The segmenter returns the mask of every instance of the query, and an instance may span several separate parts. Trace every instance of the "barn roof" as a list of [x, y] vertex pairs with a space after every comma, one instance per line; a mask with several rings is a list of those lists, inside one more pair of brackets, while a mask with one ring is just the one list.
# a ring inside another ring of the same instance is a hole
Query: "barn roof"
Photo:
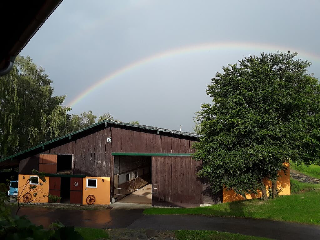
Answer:
[[68, 134], [64, 136], [47, 141], [38, 145], [17, 153], [13, 155], [0, 159], [0, 168], [7, 168], [14, 167], [18, 166], [20, 160], [30, 155], [37, 152], [42, 149], [49, 148], [60, 143], [63, 144], [67, 141], [73, 140], [82, 136], [92, 131], [98, 131], [103, 129], [109, 126], [116, 126], [129, 129], [131, 130], [152, 132], [156, 134], [170, 135], [178, 137], [189, 138], [196, 140], [200, 137], [196, 133], [183, 132], [175, 130], [171, 130], [167, 129], [144, 125], [139, 125], [127, 123], [111, 121], [106, 121], [96, 123], [88, 127]]

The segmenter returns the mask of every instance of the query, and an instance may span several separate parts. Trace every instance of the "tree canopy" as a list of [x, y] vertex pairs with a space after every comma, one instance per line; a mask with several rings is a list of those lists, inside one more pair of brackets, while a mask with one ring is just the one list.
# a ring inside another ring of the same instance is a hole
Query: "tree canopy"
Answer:
[[66, 96], [54, 96], [53, 93], [52, 81], [42, 68], [35, 65], [30, 57], [26, 57], [18, 56], [11, 72], [7, 75], [0, 77], [0, 159], [54, 138], [63, 136], [71, 132], [76, 131], [89, 126], [99, 121], [108, 120], [119, 122], [119, 120], [115, 120], [108, 112], [99, 117], [95, 116], [92, 111], [84, 112], [79, 115], [73, 114], [69, 114], [70, 108], [62, 105]]
[[52, 82], [42, 68], [36, 66], [28, 56], [26, 58], [18, 56], [14, 66], [10, 73], [0, 78], [0, 157], [9, 155], [25, 149], [47, 139], [53, 138], [65, 133], [66, 119], [66, 114], [70, 109], [61, 105], [64, 100], [64, 96], [53, 96], [53, 89], [51, 85]]
[[310, 62], [296, 59], [297, 53], [273, 53], [269, 54], [263, 53], [259, 56], [253, 56], [247, 57], [237, 63], [223, 67], [223, 73], [217, 73], [207, 88], [207, 93], [212, 99], [211, 103], [203, 104], [196, 117], [198, 134], [202, 135], [199, 142], [195, 144], [196, 152], [194, 157], [202, 162], [202, 167], [199, 171], [199, 176], [209, 182], [213, 192], [218, 192], [223, 186], [229, 189], [233, 189], [240, 194], [254, 192], [258, 189], [264, 190], [263, 180], [267, 178], [273, 180], [277, 178], [279, 171], [285, 168], [284, 163], [290, 159], [297, 162], [314, 163], [319, 159], [320, 115], [320, 88], [318, 80], [307, 72]]

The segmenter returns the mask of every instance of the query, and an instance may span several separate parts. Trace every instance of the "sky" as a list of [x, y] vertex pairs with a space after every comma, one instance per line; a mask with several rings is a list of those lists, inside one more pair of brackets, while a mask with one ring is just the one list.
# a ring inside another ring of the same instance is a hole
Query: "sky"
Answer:
[[194, 118], [202, 103], [207, 103], [212, 101], [206, 94], [206, 88], [217, 72], [222, 72], [222, 67], [234, 63], [250, 55], [258, 55], [262, 52], [298, 52], [298, 58], [312, 62], [309, 72], [320, 79], [320, 0], [283, 0], [279, 1], [233, 0], [224, 1], [210, 0], [123, 0], [119, 1], [103, 0], [70, 0], [62, 2], [30, 41], [20, 54], [31, 57], [34, 63], [43, 68], [53, 82], [54, 95], [66, 95], [64, 105], [72, 108], [71, 114], [77, 114], [91, 110], [97, 116], [107, 113], [124, 122], [137, 121], [141, 124], [165, 128], [192, 132], [194, 128]]

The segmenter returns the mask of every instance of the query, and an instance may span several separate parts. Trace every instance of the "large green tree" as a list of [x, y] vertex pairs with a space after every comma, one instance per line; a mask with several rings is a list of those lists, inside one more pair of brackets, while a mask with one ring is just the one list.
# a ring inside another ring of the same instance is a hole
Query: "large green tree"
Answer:
[[67, 133], [67, 113], [70, 109], [61, 105], [64, 100], [65, 96], [53, 96], [53, 89], [51, 85], [52, 82], [42, 68], [36, 66], [29, 57], [25, 57], [17, 56], [14, 66], [10, 73], [0, 78], [0, 158], [10, 155], [55, 137], [63, 135]]
[[299, 162], [312, 163], [318, 161], [320, 147], [319, 143], [320, 135], [320, 88], [318, 80], [306, 72], [311, 63], [296, 58], [297, 53], [283, 53], [267, 54], [263, 53], [259, 56], [252, 56], [245, 58], [237, 63], [223, 68], [223, 72], [216, 74], [211, 83], [207, 88], [207, 93], [212, 99], [212, 103], [203, 104], [196, 118], [198, 124], [197, 131], [201, 136], [199, 142], [195, 144], [196, 152], [194, 157], [202, 162], [202, 167], [199, 171], [199, 175], [209, 183], [212, 191], [217, 193], [223, 186], [229, 189], [233, 189], [238, 193], [243, 195], [261, 189], [265, 199], [266, 195], [263, 179], [267, 178], [273, 180], [273, 196], [276, 195], [275, 181], [279, 171], [285, 168], [284, 163], [290, 159]]

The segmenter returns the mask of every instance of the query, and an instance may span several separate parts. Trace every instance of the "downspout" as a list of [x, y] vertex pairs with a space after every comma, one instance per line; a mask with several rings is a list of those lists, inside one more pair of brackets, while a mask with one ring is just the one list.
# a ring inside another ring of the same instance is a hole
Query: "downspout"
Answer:
[[11, 56], [10, 59], [9, 63], [7, 67], [3, 69], [0, 69], [0, 76], [2, 76], [8, 74], [13, 67], [16, 56]]

